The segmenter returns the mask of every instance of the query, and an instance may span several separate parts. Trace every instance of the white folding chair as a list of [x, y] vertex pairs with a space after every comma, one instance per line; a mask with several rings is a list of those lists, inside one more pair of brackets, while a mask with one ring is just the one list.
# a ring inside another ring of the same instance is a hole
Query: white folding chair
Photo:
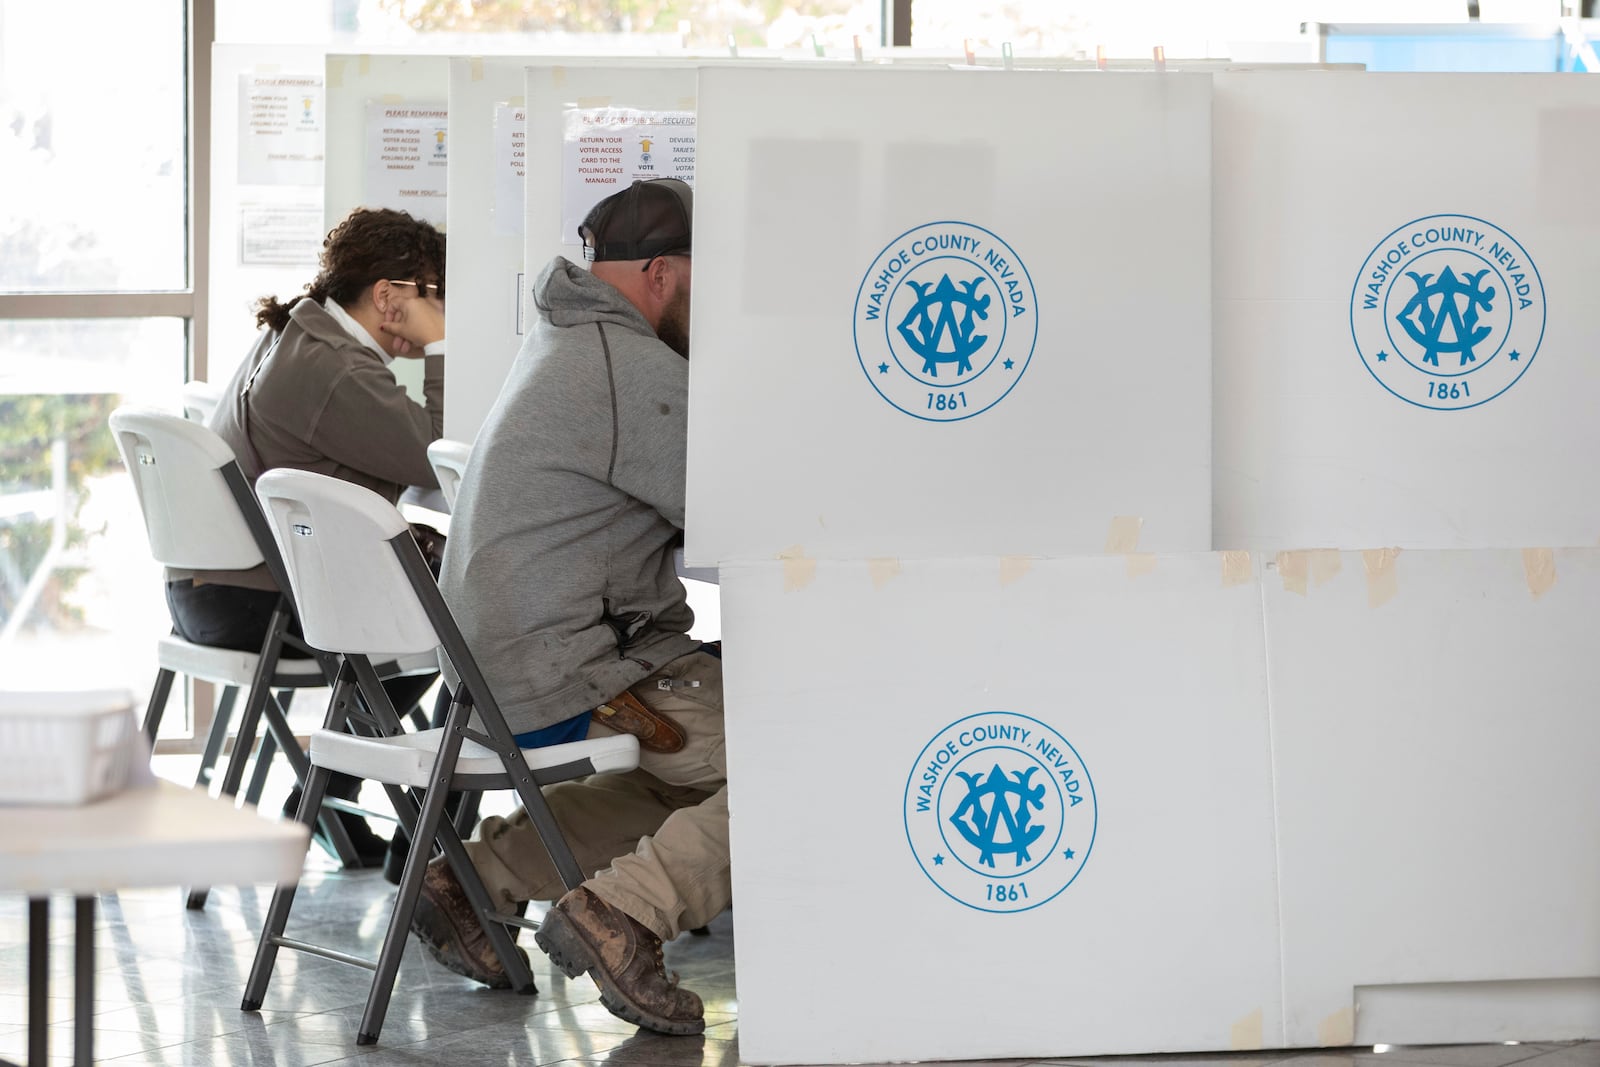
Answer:
[[458, 441], [441, 438], [431, 443], [427, 450], [428, 458], [438, 480], [441, 492], [449, 509], [454, 510], [460, 484], [464, 476], [471, 452], [471, 445]]
[[221, 402], [223, 395], [223, 388], [197, 378], [186, 383], [180, 391], [181, 405], [183, 414], [186, 419], [203, 424], [208, 421], [212, 413]]
[[[304, 471], [274, 470], [258, 479], [257, 491], [285, 561], [308, 643], [342, 657], [325, 725], [312, 736], [310, 770], [299, 818], [307, 822], [335, 770], [382, 782], [416, 841], [432, 841], [444, 851], [516, 990], [533, 993], [532, 978], [507, 927], [537, 928], [538, 923], [497, 911], [443, 810], [450, 789], [515, 789], [564, 883], [572, 889], [585, 880], [542, 794], [542, 786], [597, 773], [620, 773], [638, 766], [638, 739], [625, 734], [521, 751], [403, 519], [385, 499], [351, 483]], [[275, 891], [241, 1006], [246, 1012], [260, 1008], [279, 948], [284, 946], [375, 971], [358, 1034], [358, 1045], [374, 1044], [382, 1027], [430, 850], [413, 846], [410, 851], [378, 959], [374, 963], [283, 936], [295, 893], [291, 884]], [[380, 649], [418, 652], [438, 648], [459, 679], [444, 727], [403, 735], [370, 663], [370, 655]], [[373, 714], [364, 718], [347, 696], [357, 690]], [[348, 725], [367, 734], [363, 737], [341, 728]]]
[[[197, 570], [243, 570], [264, 563], [281, 590], [290, 588], [278, 550], [246, 478], [228, 446], [206, 427], [157, 409], [122, 406], [111, 414], [109, 424], [135, 485], [154, 559], [165, 566]], [[276, 751], [282, 751], [302, 784], [311, 766], [285, 718], [286, 707], [271, 692], [329, 686], [338, 668], [334, 657], [313, 650], [286, 633], [295, 611], [292, 602], [281, 594], [259, 651], [246, 652], [195, 644], [173, 633], [159, 639], [157, 650], [159, 670], [145, 713], [143, 728], [153, 744], [177, 673], [244, 691], [247, 696], [221, 786], [222, 796], [237, 796], [263, 718], [267, 727], [246, 801], [257, 803], [268, 765]], [[361, 862], [341, 823], [330, 811], [320, 822], [341, 863], [354, 867]], [[212, 761], [225, 742], [232, 703], [225, 699], [214, 719], [206, 748]], [[382, 668], [387, 675], [437, 667], [427, 656], [400, 665], [388, 656]], [[194, 890], [188, 899], [191, 909], [204, 907], [205, 890]], [[310, 653], [310, 658], [282, 658], [286, 644]], [[205, 757], [197, 787], [209, 786], [209, 768]]]

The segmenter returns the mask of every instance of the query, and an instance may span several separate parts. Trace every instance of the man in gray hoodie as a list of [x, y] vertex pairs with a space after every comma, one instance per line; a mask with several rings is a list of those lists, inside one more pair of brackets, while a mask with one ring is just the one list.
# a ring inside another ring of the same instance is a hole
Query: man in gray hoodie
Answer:
[[[694, 620], [672, 560], [684, 524], [688, 338], [692, 193], [683, 182], [665, 179], [635, 184], [597, 204], [580, 229], [592, 271], [556, 257], [533, 286], [538, 317], [476, 442], [457, 500], [440, 585], [519, 743], [525, 747], [575, 740], [620, 726], [642, 737], [639, 770], [552, 786], [545, 793], [589, 881], [566, 893], [525, 811], [485, 820], [467, 852], [499, 906], [559, 898], [535, 938], [567, 975], [592, 974], [609, 1011], [664, 1034], [702, 1031], [703, 1003], [664, 972], [661, 943], [707, 922], [731, 903], [720, 659], [687, 635]], [[413, 927], [440, 963], [488, 984], [506, 986], [506, 976], [458, 883], [442, 859], [429, 866]]]

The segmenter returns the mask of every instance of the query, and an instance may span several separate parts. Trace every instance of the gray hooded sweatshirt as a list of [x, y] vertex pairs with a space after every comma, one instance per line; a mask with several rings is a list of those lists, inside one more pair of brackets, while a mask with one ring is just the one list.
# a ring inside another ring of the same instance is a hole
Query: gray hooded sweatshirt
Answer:
[[593, 708], [699, 646], [686, 635], [694, 620], [672, 560], [684, 523], [688, 362], [658, 339], [643, 316], [615, 288], [559, 256], [542, 271], [533, 289], [537, 318], [476, 441], [454, 511], [439, 584], [514, 734], [546, 727]]

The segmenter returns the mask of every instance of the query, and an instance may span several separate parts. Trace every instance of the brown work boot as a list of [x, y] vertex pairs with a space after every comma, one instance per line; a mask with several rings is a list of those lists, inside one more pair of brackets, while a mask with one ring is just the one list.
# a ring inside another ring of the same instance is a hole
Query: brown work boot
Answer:
[[601, 990], [601, 1002], [612, 1014], [636, 1025], [665, 1034], [690, 1035], [704, 1031], [703, 1005], [698, 995], [677, 985], [677, 975], [668, 976], [664, 967], [661, 938], [634, 919], [581, 886], [567, 893], [552, 907], [534, 935], [539, 946], [570, 979], [589, 972]]
[[[447, 861], [441, 857], [428, 864], [422, 881], [421, 890], [411, 921], [411, 928], [435, 960], [453, 972], [473, 979], [493, 989], [510, 989], [511, 981], [481, 924], [474, 908]], [[525, 951], [518, 946], [517, 951], [526, 966], [528, 959]], [[530, 981], [528, 993], [535, 992]]]

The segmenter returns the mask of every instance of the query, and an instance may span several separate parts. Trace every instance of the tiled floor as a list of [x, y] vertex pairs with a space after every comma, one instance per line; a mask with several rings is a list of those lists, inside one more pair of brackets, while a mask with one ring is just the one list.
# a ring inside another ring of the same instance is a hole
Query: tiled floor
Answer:
[[[97, 1062], [121, 1065], [303, 1067], [314, 1064], [425, 1065], [657, 1064], [666, 1067], [732, 1067], [739, 1062], [730, 913], [718, 918], [709, 937], [683, 937], [667, 948], [668, 962], [707, 1002], [707, 1031], [699, 1038], [663, 1037], [639, 1031], [604, 1011], [590, 980], [566, 981], [536, 949], [531, 957], [540, 993], [533, 997], [487, 991], [438, 967], [411, 941], [379, 1045], [361, 1048], [354, 1043], [367, 988], [367, 973], [312, 957], [283, 952], [262, 1012], [242, 1013], [237, 1006], [270, 893], [269, 889], [215, 889], [204, 913], [186, 912], [178, 889], [128, 892], [100, 897], [97, 925], [95, 1041]], [[1106, 1064], [1202, 1064], [1214, 1067], [1257, 1067], [1294, 1060], [1294, 1067], [1511, 1067], [1600, 1067], [1600, 1042], [1574, 1045], [1540, 1044], [1345, 1050], [1291, 1056], [1283, 1053], [1071, 1061]], [[298, 899], [291, 934], [370, 956], [387, 919], [393, 889], [373, 872], [310, 874]], [[21, 1062], [26, 1053], [25, 901], [0, 897], [0, 1058]], [[71, 1063], [71, 907], [64, 897], [52, 907], [51, 1065]]]
[[[666, 948], [668, 965], [707, 1002], [707, 1029], [702, 1038], [664, 1037], [640, 1031], [605, 1012], [591, 980], [567, 981], [524, 936], [540, 993], [532, 997], [489, 991], [436, 965], [411, 938], [379, 1044], [360, 1048], [354, 1043], [371, 975], [346, 965], [283, 951], [261, 1012], [243, 1013], [238, 1006], [271, 893], [270, 887], [214, 889], [204, 912], [186, 912], [181, 889], [131, 891], [100, 897], [97, 912], [95, 1062], [119, 1065], [305, 1067], [315, 1064], [448, 1065], [639, 1064], [666, 1067], [733, 1067], [739, 1063], [731, 913], [718, 918], [709, 937], [684, 936]], [[1334, 1050], [1292, 1055], [1284, 1053], [1062, 1061], [1128, 1067], [1154, 1062], [1170, 1067], [1260, 1067], [1294, 1060], [1293, 1067], [1600, 1067], [1598, 1043]], [[340, 873], [314, 848], [290, 924], [289, 935], [372, 958], [387, 923], [394, 890], [374, 872]], [[26, 1054], [26, 901], [0, 895], [0, 1059], [21, 1063]], [[72, 1063], [72, 906], [68, 898], [52, 903], [51, 1065]], [[178, 781], [193, 781], [192, 757], [157, 757], [157, 772]], [[292, 782], [275, 768], [262, 807], [275, 810]], [[509, 795], [487, 794], [484, 813], [496, 812]]]

